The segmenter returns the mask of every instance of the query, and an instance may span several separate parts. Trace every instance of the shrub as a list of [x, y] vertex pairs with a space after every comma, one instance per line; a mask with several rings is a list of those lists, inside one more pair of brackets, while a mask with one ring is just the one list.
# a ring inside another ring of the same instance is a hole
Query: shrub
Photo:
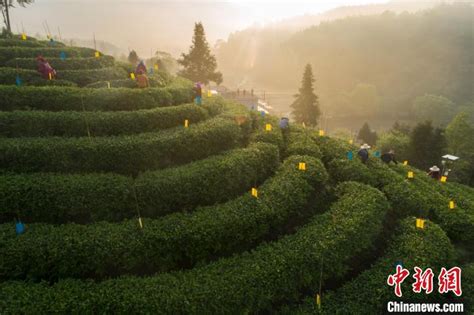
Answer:
[[463, 294], [465, 301], [465, 310], [471, 310], [472, 311], [474, 307], [474, 263], [472, 262], [462, 267], [462, 272], [463, 282], [462, 284]]
[[[278, 125], [278, 122], [276, 118], [266, 116], [264, 119], [259, 116], [254, 116], [252, 123], [253, 127], [255, 130], [251, 137], [251, 141], [256, 141], [270, 143], [275, 145], [279, 147], [280, 151], [283, 151], [285, 143], [284, 144], [283, 136], [281, 130]], [[266, 125], [271, 124], [271, 130], [266, 130]]]
[[209, 205], [220, 202], [224, 202], [238, 193], [242, 193], [259, 184], [266, 178], [272, 174], [279, 164], [279, 154], [275, 146], [263, 143], [257, 143], [245, 149], [237, 149], [225, 155], [213, 157], [176, 168], [167, 169], [159, 171], [143, 173], [136, 181], [138, 200], [142, 214], [151, 217], [171, 212], [180, 209], [190, 210], [198, 205]]
[[23, 48], [29, 47], [33, 48], [40, 47], [66, 47], [63, 43], [56, 41], [53, 42], [44, 40], [35, 40], [37, 39], [31, 37], [27, 37], [27, 40], [23, 40], [20, 38], [4, 38], [0, 39], [0, 47], [13, 47], [11, 48], [20, 47], [25, 47]]
[[[326, 146], [321, 143], [321, 151], [326, 152], [327, 168], [333, 181], [338, 182], [348, 180], [360, 181], [367, 184], [381, 188], [393, 206], [395, 216], [401, 218], [412, 215], [429, 218], [441, 226], [452, 240], [474, 245], [474, 217], [461, 207], [449, 211], [449, 198], [441, 194], [437, 187], [440, 183], [430, 179], [422, 172], [412, 168], [408, 168], [401, 165], [388, 166], [376, 158], [370, 158], [366, 165], [362, 164], [356, 157], [351, 161], [347, 159], [329, 159], [334, 154], [341, 155], [342, 151], [334, 143], [328, 142]], [[415, 178], [411, 180], [405, 179], [409, 169], [415, 173]]]
[[[321, 151], [322, 155], [322, 159], [325, 164], [334, 159], [338, 158], [343, 159], [347, 157], [347, 152], [352, 150], [353, 151], [357, 148], [347, 142], [347, 143], [343, 141], [331, 138], [324, 136], [312, 135], [313, 139], [319, 147]], [[356, 159], [358, 155], [354, 154], [354, 159]]]
[[[47, 58], [47, 60], [54, 69], [58, 71], [65, 70], [80, 70], [95, 69], [109, 67], [114, 67], [114, 58], [111, 56], [103, 56], [100, 58], [91, 57], [83, 58], [68, 58], [64, 59], [53, 57], [55, 58]], [[19, 68], [24, 69], [37, 70], [37, 63], [36, 58], [17, 58], [7, 61], [5, 64], [6, 67]]]
[[209, 205], [219, 202], [223, 202], [249, 189], [272, 174], [279, 161], [278, 152], [274, 146], [266, 144], [256, 144], [244, 149], [237, 149], [215, 156], [178, 167], [141, 174], [134, 183], [132, 178], [111, 174], [62, 175], [58, 174], [8, 174], [0, 176], [0, 222], [11, 221], [17, 214], [25, 222], [39, 222], [58, 223], [75, 222], [84, 223], [95, 222], [99, 220], [116, 221], [136, 216], [137, 212], [133, 189], [134, 185], [141, 215], [145, 217], [155, 217], [183, 209], [191, 210], [198, 205]]
[[[110, 88], [124, 88], [122, 87], [129, 88], [138, 88], [137, 80], [125, 79], [121, 79], [119, 80], [99, 81], [86, 85], [87, 88]], [[160, 87], [164, 87], [168, 85], [172, 84], [173, 80], [167, 73], [163, 72], [159, 72], [152, 75], [148, 75], [149, 86], [153, 88]]]
[[188, 104], [179, 106], [159, 108], [146, 110], [130, 111], [100, 112], [83, 112], [65, 111], [61, 112], [27, 111], [0, 112], [0, 135], [8, 137], [48, 137], [52, 136], [75, 137], [92, 136], [102, 136], [132, 134], [161, 130], [183, 125], [185, 118], [194, 123], [209, 119], [208, 111], [203, 107], [199, 107], [193, 104]]
[[[106, 68], [81, 70], [61, 70], [57, 71], [56, 79], [75, 83], [79, 86], [83, 86], [101, 80], [112, 80], [126, 78], [127, 74], [124, 70], [118, 67], [110, 67]], [[4, 67], [5, 68], [0, 68], [0, 84], [8, 85], [9, 84], [15, 84], [17, 74], [21, 79], [24, 85], [34, 85], [38, 82], [43, 81], [48, 81], [41, 77], [38, 71], [34, 70], [17, 69]]]
[[290, 133], [289, 131], [287, 152], [285, 153], [288, 155], [292, 155], [299, 154], [312, 156], [318, 158], [322, 158], [322, 154], [318, 146], [312, 138], [310, 134], [310, 131], [306, 130], [300, 130], [296, 132], [293, 132], [293, 126]]
[[30, 87], [0, 86], [0, 98], [1, 110], [5, 111], [37, 109], [51, 111], [95, 111], [114, 111], [123, 110], [128, 111], [142, 109], [148, 109], [192, 102], [192, 90], [190, 86], [158, 88], [138, 89], [128, 89], [124, 88], [110, 89], [89, 89], [49, 87]]
[[[462, 203], [458, 205], [455, 209], [449, 209], [449, 203], [451, 197], [442, 194], [441, 183], [434, 180], [429, 177], [423, 172], [410, 167], [394, 166], [391, 168], [401, 174], [406, 174], [409, 169], [415, 173], [414, 179], [410, 180], [411, 187], [409, 191], [405, 188], [405, 193], [399, 198], [410, 199], [414, 200], [414, 194], [418, 194], [417, 201], [420, 205], [412, 210], [420, 211], [420, 209], [430, 212], [429, 217], [435, 222], [440, 225], [443, 229], [453, 241], [462, 242], [469, 244], [470, 248], [474, 248], [474, 216], [471, 210], [464, 209]], [[398, 192], [393, 191], [393, 195], [402, 193], [398, 189]]]
[[135, 175], [142, 171], [169, 167], [186, 163], [206, 157], [231, 148], [237, 145], [241, 139], [240, 127], [232, 121], [218, 117], [197, 124], [191, 123], [189, 128], [179, 127], [158, 132], [146, 133], [130, 136], [66, 138], [55, 137], [45, 138], [8, 138], [0, 142], [0, 165], [4, 170], [18, 172], [66, 172], [70, 173], [93, 172], [112, 172]]
[[[376, 263], [337, 290], [322, 295], [321, 313], [328, 314], [382, 314], [386, 309], [387, 301], [400, 300], [394, 296], [393, 288], [385, 284], [387, 277], [395, 271], [395, 263], [400, 262], [412, 275], [414, 266], [422, 268], [431, 268], [437, 273], [441, 267], [446, 267], [453, 262], [454, 250], [447, 236], [439, 226], [429, 221], [425, 222], [425, 228], [421, 230], [415, 227], [415, 217], [409, 217], [402, 221], [394, 239], [390, 242], [389, 247], [383, 257], [379, 258]], [[428, 300], [439, 302], [443, 298], [440, 294], [434, 293], [427, 295], [423, 293], [417, 294], [413, 293], [411, 285], [412, 281], [407, 279], [402, 285], [403, 301]], [[314, 298], [308, 298], [304, 304], [287, 312], [293, 314], [312, 314], [317, 313], [317, 307], [314, 302]]]
[[253, 313], [270, 309], [272, 304], [294, 299], [298, 291], [305, 286], [314, 285], [319, 281], [320, 262], [324, 259], [323, 281], [340, 277], [347, 272], [352, 258], [370, 247], [382, 228], [382, 220], [389, 205], [382, 194], [371, 187], [353, 183], [353, 188], [337, 201], [327, 213], [317, 216], [311, 223], [300, 229], [296, 233], [269, 244], [263, 244], [251, 252], [222, 259], [216, 262], [190, 270], [144, 278], [126, 277], [104, 281], [98, 284], [91, 281], [63, 280], [49, 288], [47, 283], [31, 284], [16, 282], [5, 282], [0, 285], [0, 310], [5, 313], [58, 312], [80, 313], [87, 312], [102, 312], [122, 313], [139, 311], [145, 313], [163, 313], [210, 314], [225, 311], [229, 313]]
[[[3, 226], [1, 246], [2, 252], [1, 278], [19, 277], [55, 279], [65, 277], [82, 277], [90, 275], [100, 277], [133, 272], [141, 273], [162, 271], [185, 266], [191, 266], [200, 261], [246, 249], [266, 235], [285, 224], [288, 218], [297, 214], [308, 202], [315, 189], [321, 189], [327, 179], [327, 175], [320, 161], [309, 157], [295, 156], [289, 158], [273, 177], [268, 180], [259, 188], [260, 194], [258, 199], [247, 193], [243, 196], [223, 204], [200, 208], [192, 213], [177, 213], [155, 220], [143, 219], [144, 229], [139, 229], [137, 220], [114, 224], [104, 222], [83, 226], [71, 224], [55, 227], [42, 224], [33, 224], [28, 226], [28, 231], [20, 238], [16, 236], [10, 226]], [[299, 161], [304, 161], [309, 165], [306, 172], [299, 171], [296, 166]], [[15, 253], [10, 251], [16, 247]], [[28, 255], [28, 260], [22, 259]]]
[[67, 58], [88, 57], [94, 57], [95, 53], [94, 49], [82, 47], [39, 47], [35, 48], [31, 47], [0, 47], [0, 66], [4, 66], [6, 62], [12, 59], [17, 58], [35, 58], [40, 55], [47, 58], [54, 57], [59, 58], [62, 52], [66, 53]]

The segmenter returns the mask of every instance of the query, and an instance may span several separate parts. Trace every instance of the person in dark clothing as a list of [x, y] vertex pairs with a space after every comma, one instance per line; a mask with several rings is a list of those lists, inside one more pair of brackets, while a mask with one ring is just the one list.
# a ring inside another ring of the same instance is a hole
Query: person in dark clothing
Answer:
[[280, 124], [279, 125], [281, 129], [288, 129], [289, 127], [289, 118], [286, 117], [282, 117], [280, 121]]
[[143, 61], [140, 61], [136, 68], [135, 73], [138, 75], [142, 74], [146, 74], [147, 73], [147, 69]]
[[391, 162], [395, 162], [393, 163], [398, 164], [395, 158], [395, 154], [394, 150], [390, 150], [389, 152], [382, 154], [381, 159], [384, 162], [388, 164]]
[[367, 144], [363, 144], [360, 148], [359, 152], [358, 150], [358, 155], [363, 163], [366, 163], [369, 157], [369, 153], [368, 151], [370, 148], [371, 147]]
[[196, 83], [194, 90], [195, 96], [195, 101], [196, 105], [201, 105], [202, 103], [202, 88], [200, 83]]
[[436, 180], [439, 180], [441, 176], [440, 169], [435, 165], [430, 168], [428, 173], [427, 174], [431, 177]]

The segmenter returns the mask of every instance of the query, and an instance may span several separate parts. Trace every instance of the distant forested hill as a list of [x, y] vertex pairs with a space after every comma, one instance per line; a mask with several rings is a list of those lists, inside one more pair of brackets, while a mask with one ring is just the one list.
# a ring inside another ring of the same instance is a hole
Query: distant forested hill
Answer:
[[[473, 30], [474, 16], [473, 7], [468, 4], [439, 5], [432, 9], [415, 13], [400, 13], [386, 12], [376, 15], [350, 17], [320, 24], [295, 34], [281, 33], [282, 43], [275, 40], [275, 33], [267, 30], [269, 37], [262, 36], [268, 43], [250, 45], [248, 49], [253, 49], [250, 60], [239, 60], [248, 81], [255, 86], [297, 90], [304, 65], [309, 62], [313, 65], [316, 78], [317, 91], [321, 97], [323, 109], [335, 115], [364, 115], [364, 104], [369, 103], [370, 112], [381, 114], [412, 115], [414, 99], [427, 94], [443, 96], [452, 101], [453, 106], [462, 106], [473, 107], [474, 35]], [[225, 49], [233, 50], [230, 47], [222, 47], [221, 59]], [[228, 45], [233, 41], [230, 37]], [[359, 107], [353, 105], [359, 103]]]

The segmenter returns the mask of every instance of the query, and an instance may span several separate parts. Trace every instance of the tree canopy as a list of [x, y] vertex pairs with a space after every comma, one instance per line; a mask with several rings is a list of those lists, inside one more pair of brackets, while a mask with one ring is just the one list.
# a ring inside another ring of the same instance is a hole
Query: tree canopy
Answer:
[[295, 94], [295, 101], [291, 105], [292, 110], [293, 108], [292, 114], [296, 122], [300, 123], [304, 123], [310, 126], [316, 126], [319, 118], [321, 114], [319, 104], [318, 96], [314, 93], [314, 89], [313, 85], [315, 81], [312, 70], [311, 65], [307, 64], [303, 75], [302, 82], [301, 86], [299, 90], [299, 94]]
[[208, 42], [206, 40], [204, 28], [201, 22], [195, 24], [193, 40], [188, 54], [183, 53], [182, 58], [178, 60], [178, 63], [182, 65], [183, 69], [178, 74], [195, 82], [207, 84], [211, 81], [219, 85], [223, 81], [222, 74], [217, 71], [217, 63], [215, 57], [211, 54]]

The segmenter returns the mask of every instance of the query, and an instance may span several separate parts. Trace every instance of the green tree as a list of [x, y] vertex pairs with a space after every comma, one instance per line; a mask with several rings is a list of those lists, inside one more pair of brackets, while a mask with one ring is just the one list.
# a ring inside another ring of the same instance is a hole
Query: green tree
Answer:
[[392, 130], [388, 132], [382, 133], [377, 141], [377, 145], [381, 152], [387, 152], [393, 149], [395, 153], [398, 160], [407, 160], [409, 156], [408, 154], [409, 150], [410, 137], [406, 134], [399, 131]]
[[7, 32], [11, 34], [11, 29], [10, 12], [10, 8], [14, 8], [15, 7], [15, 3], [23, 7], [34, 2], [34, 0], [0, 0], [0, 7], [6, 28]]
[[434, 125], [439, 126], [445, 126], [452, 118], [454, 114], [454, 103], [450, 100], [445, 97], [441, 96], [426, 94], [426, 95], [417, 97], [413, 103], [412, 109], [416, 119], [420, 121], [428, 120], [432, 121]]
[[303, 75], [302, 84], [299, 90], [299, 94], [295, 94], [295, 101], [291, 105], [292, 109], [293, 109], [292, 113], [296, 122], [300, 123], [304, 123], [309, 126], [316, 126], [321, 113], [319, 105], [319, 101], [318, 96], [314, 93], [314, 89], [313, 84], [315, 81], [312, 71], [311, 65], [307, 64]]
[[472, 185], [474, 182], [474, 129], [469, 122], [469, 114], [462, 112], [453, 118], [453, 120], [448, 125], [446, 129], [446, 137], [449, 153], [460, 157], [460, 161], [457, 161], [453, 169], [453, 173], [450, 175], [450, 179], [454, 179], [462, 183]]
[[195, 82], [200, 82], [207, 84], [211, 81], [219, 85], [223, 81], [222, 74], [216, 71], [217, 69], [217, 63], [215, 58], [210, 51], [209, 45], [206, 39], [204, 29], [202, 23], [200, 22], [195, 24], [193, 40], [188, 54], [182, 54], [182, 58], [178, 60], [178, 63], [182, 65], [183, 69], [178, 74]]
[[131, 50], [127, 59], [128, 59], [129, 63], [131, 63], [133, 65], [137, 65], [137, 64], [139, 61], [139, 57], [135, 50]]
[[397, 120], [392, 127], [391, 131], [400, 133], [407, 136], [410, 134], [410, 130], [411, 130], [410, 126], [406, 124], [400, 123]]
[[363, 142], [368, 144], [372, 146], [376, 144], [377, 142], [377, 134], [376, 132], [371, 130], [369, 125], [366, 121], [359, 131], [358, 135], [358, 139], [362, 140]]
[[409, 151], [409, 156], [410, 164], [422, 169], [426, 169], [431, 166], [440, 164], [441, 156], [444, 155], [444, 151], [446, 147], [446, 140], [442, 129], [433, 127], [431, 121], [426, 121], [426, 122], [417, 124], [412, 131], [410, 136]]

